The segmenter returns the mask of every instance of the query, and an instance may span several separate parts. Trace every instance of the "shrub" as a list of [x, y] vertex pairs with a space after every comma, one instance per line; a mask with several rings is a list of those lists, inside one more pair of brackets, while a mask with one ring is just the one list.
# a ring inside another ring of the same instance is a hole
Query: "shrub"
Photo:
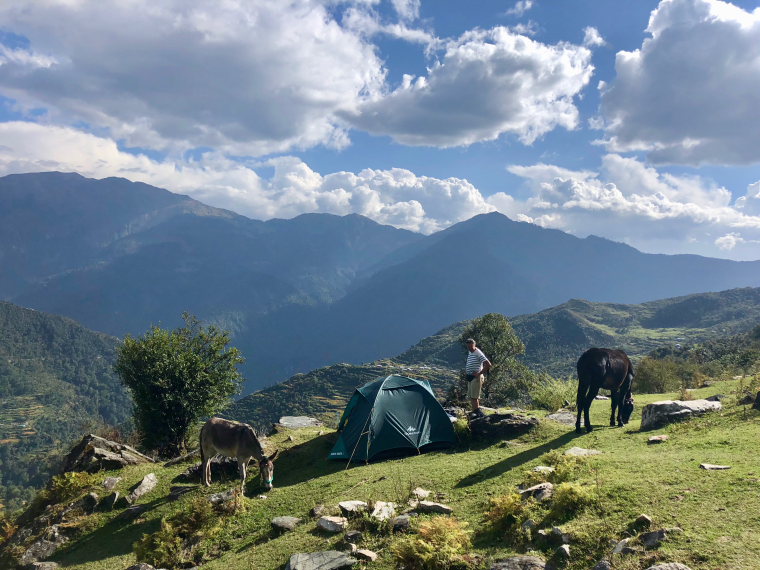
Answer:
[[464, 557], [471, 547], [470, 532], [466, 529], [467, 523], [461, 522], [454, 518], [446, 516], [435, 516], [419, 524], [418, 533], [401, 539], [392, 546], [392, 551], [399, 565], [409, 570], [445, 570], [464, 569], [471, 566]]
[[490, 509], [486, 512], [485, 517], [494, 527], [505, 530], [509, 530], [515, 526], [520, 524], [527, 518], [528, 508], [528, 503], [524, 502], [520, 494], [516, 493], [512, 493], [508, 495], [492, 498], [490, 501]]
[[203, 561], [205, 553], [202, 543], [203, 539], [211, 537], [217, 532], [219, 525], [219, 516], [206, 497], [197, 497], [190, 504], [187, 509], [180, 511], [168, 518], [162, 518], [160, 529], [152, 534], [146, 534], [134, 544], [134, 550], [138, 560], [158, 567], [175, 569], [198, 564]]
[[555, 487], [551, 511], [550, 516], [555, 519], [565, 520], [571, 518], [577, 513], [594, 502], [594, 496], [592, 492], [581, 486], [574, 483], [564, 482]]
[[578, 384], [577, 379], [571, 378], [563, 379], [559, 379], [546, 375], [532, 388], [530, 394], [532, 401], [534, 407], [554, 412], [565, 406], [566, 401], [573, 403], [576, 400]]

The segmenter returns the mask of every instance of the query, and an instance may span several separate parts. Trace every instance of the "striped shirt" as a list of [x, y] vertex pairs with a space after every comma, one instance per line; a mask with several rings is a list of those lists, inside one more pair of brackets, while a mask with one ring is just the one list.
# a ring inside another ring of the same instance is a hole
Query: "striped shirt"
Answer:
[[465, 369], [466, 374], [477, 374], [481, 369], [484, 362], [489, 362], [484, 354], [479, 348], [475, 348], [475, 350], [468, 353]]

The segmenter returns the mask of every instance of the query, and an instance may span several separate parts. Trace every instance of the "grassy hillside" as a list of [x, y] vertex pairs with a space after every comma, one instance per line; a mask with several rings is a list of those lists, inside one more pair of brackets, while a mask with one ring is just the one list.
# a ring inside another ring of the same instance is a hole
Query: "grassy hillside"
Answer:
[[[603, 303], [574, 300], [535, 314], [518, 316], [511, 319], [513, 327], [526, 346], [525, 363], [532, 368], [562, 378], [575, 375], [575, 365], [580, 354], [590, 346], [622, 347], [637, 362], [641, 357], [658, 348], [692, 345], [723, 338], [748, 330], [760, 323], [760, 288], [744, 288], [720, 292], [686, 296], [634, 305]], [[332, 419], [341, 411], [356, 386], [384, 374], [397, 373], [426, 378], [442, 393], [455, 378], [466, 356], [457, 339], [468, 323], [460, 321], [423, 340], [396, 357], [360, 366], [342, 364], [295, 376], [284, 382], [241, 399], [226, 413], [230, 417], [266, 427], [283, 415], [303, 414]]]
[[[267, 446], [285, 450], [277, 464], [274, 490], [264, 499], [252, 498], [261, 492], [258, 479], [249, 481], [246, 496], [237, 507], [216, 515], [201, 533], [196, 555], [204, 560], [203, 567], [211, 570], [232, 568], [281, 569], [292, 553], [341, 548], [341, 535], [329, 536], [318, 531], [309, 509], [320, 503], [332, 508], [341, 500], [390, 500], [404, 505], [412, 489], [419, 486], [440, 494], [441, 501], [453, 507], [455, 520], [467, 523], [472, 539], [469, 568], [484, 568], [488, 561], [523, 551], [526, 547], [517, 534], [495, 524], [485, 513], [492, 507], [492, 499], [509, 496], [519, 484], [536, 478], [531, 468], [559, 461], [565, 481], [573, 483], [588, 495], [588, 504], [575, 510], [570, 502], [558, 511], [533, 506], [530, 514], [542, 529], [557, 525], [572, 536], [570, 570], [586, 570], [611, 551], [610, 542], [625, 538], [627, 526], [642, 512], [654, 519], [654, 529], [680, 527], [684, 532], [670, 534], [660, 548], [612, 558], [616, 569], [642, 569], [658, 561], [682, 562], [694, 570], [725, 568], [748, 570], [760, 567], [760, 554], [755, 546], [760, 526], [760, 496], [755, 492], [758, 480], [755, 453], [760, 413], [736, 404], [737, 380], [729, 380], [693, 392], [694, 398], [720, 393], [727, 395], [722, 412], [652, 432], [639, 432], [640, 412], [644, 403], [676, 396], [672, 394], [637, 395], [637, 409], [630, 425], [623, 429], [602, 427], [587, 435], [576, 435], [571, 428], [546, 420], [535, 433], [507, 443], [463, 442], [457, 449], [351, 467], [325, 460], [335, 435], [310, 429], [275, 434]], [[132, 544], [144, 535], [160, 531], [163, 519], [204, 512], [205, 496], [234, 487], [234, 482], [215, 482], [210, 490], [189, 483], [190, 491], [176, 501], [168, 501], [169, 489], [188, 464], [169, 467], [150, 465], [90, 476], [79, 489], [80, 495], [92, 490], [102, 493], [101, 481], [108, 476], [124, 477], [117, 488], [123, 493], [147, 473], [154, 472], [159, 480], [158, 488], [138, 501], [149, 509], [133, 522], [119, 516], [119, 512], [99, 513], [81, 517], [69, 525], [80, 528], [80, 534], [52, 558], [69, 570], [102, 570], [127, 567], [136, 561]], [[396, 568], [393, 552], [403, 538], [358, 520], [351, 527], [363, 529], [365, 537], [360, 546], [379, 552], [379, 560], [370, 566], [380, 570]], [[304, 519], [294, 532], [279, 535], [271, 530], [270, 519], [284, 514]], [[561, 460], [555, 450], [563, 451], [573, 446], [597, 449], [602, 454], [576, 461]], [[608, 402], [597, 402], [592, 408], [592, 422], [603, 426], [608, 416]], [[659, 446], [647, 445], [648, 436], [663, 433], [671, 438]], [[700, 470], [699, 463], [731, 465], [725, 472]], [[538, 555], [547, 556], [553, 548], [535, 545]], [[163, 525], [165, 539], [170, 535], [170, 526]]]
[[50, 454], [68, 447], [85, 430], [104, 425], [121, 425], [129, 421], [132, 402], [111, 369], [117, 339], [88, 330], [69, 319], [46, 314], [0, 302], [0, 502], [12, 509], [31, 496], [49, 477], [53, 468]]

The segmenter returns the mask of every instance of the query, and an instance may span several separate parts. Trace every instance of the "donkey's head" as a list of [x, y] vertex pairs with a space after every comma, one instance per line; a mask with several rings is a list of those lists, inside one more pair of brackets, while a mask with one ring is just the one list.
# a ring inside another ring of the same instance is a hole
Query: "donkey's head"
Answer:
[[630, 397], [625, 398], [623, 403], [621, 405], [621, 418], [623, 423], [626, 424], [628, 423], [632, 414], [634, 410], [634, 400], [632, 396], [628, 396]]
[[266, 490], [271, 490], [273, 486], [274, 474], [274, 462], [277, 458], [280, 450], [276, 450], [272, 455], [268, 457], [265, 454], [259, 461], [259, 469], [262, 482]]

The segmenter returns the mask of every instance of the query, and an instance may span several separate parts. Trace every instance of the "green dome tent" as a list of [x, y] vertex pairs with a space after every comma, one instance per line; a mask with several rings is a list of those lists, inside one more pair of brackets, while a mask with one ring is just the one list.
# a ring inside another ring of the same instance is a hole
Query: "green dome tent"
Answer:
[[423, 448], [452, 445], [455, 441], [455, 435], [451, 420], [439, 403], [427, 381], [395, 375], [391, 375], [370, 382], [357, 389], [346, 407], [338, 427], [339, 437], [329, 456], [330, 459], [345, 459], [351, 461], [367, 461], [387, 452], [411, 449], [419, 451]]

